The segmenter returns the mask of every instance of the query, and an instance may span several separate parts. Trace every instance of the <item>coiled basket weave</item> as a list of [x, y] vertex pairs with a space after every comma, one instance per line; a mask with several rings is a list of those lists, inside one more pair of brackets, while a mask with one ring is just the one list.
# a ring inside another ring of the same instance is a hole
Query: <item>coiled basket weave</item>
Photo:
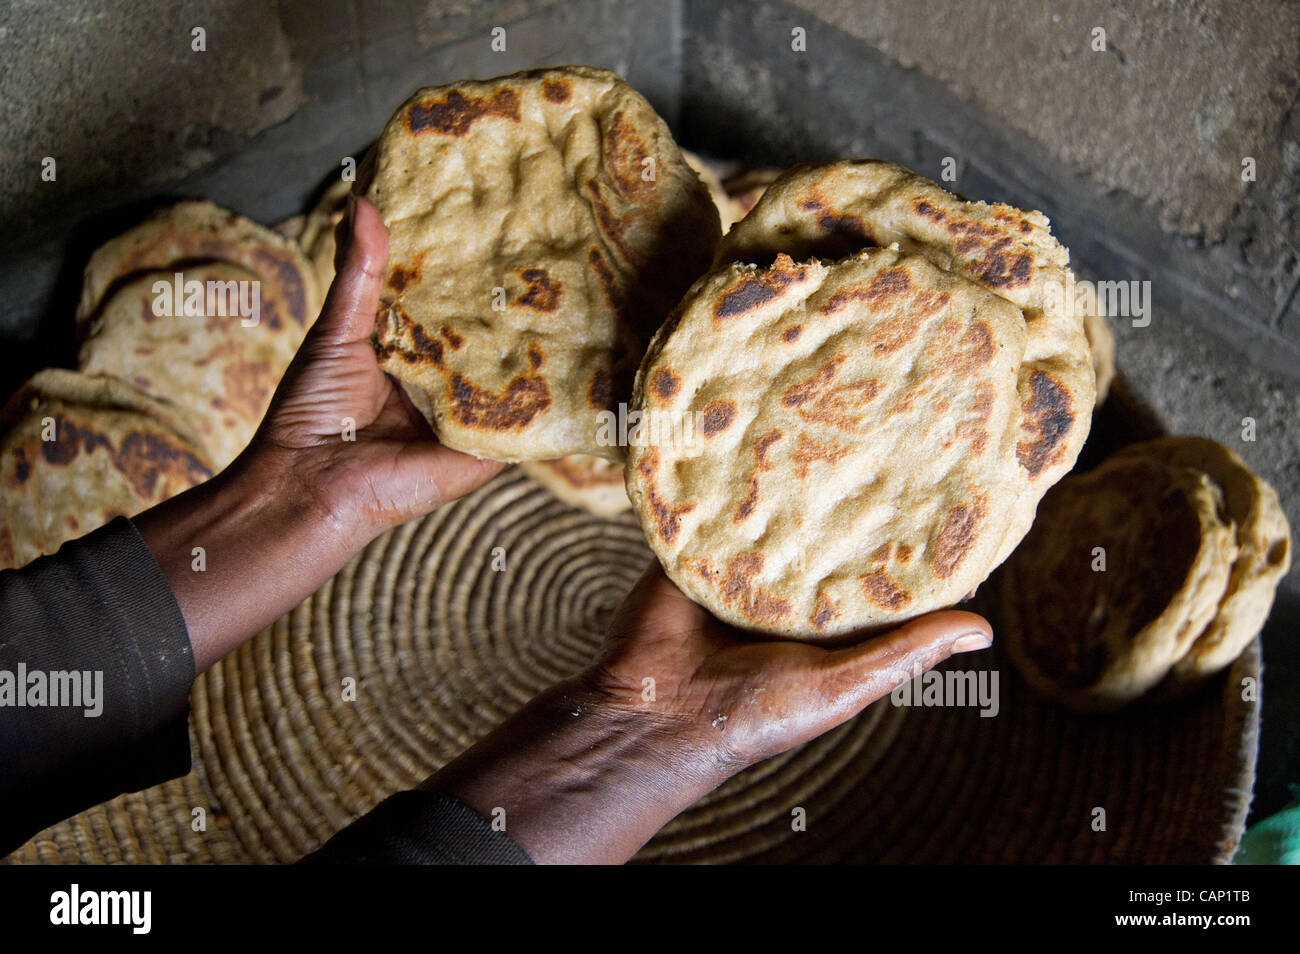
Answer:
[[[197, 681], [193, 694], [191, 724], [195, 768], [187, 777], [101, 805], [43, 832], [7, 860], [31, 863], [288, 863], [296, 860], [393, 792], [413, 786], [490, 730], [539, 691], [583, 666], [594, 653], [609, 616], [652, 557], [633, 518], [605, 520], [571, 509], [513, 469], [447, 509], [380, 537], [317, 594]], [[1077, 716], [1033, 697], [998, 649], [952, 661], [949, 666], [999, 671], [1000, 712], [982, 719], [977, 708], [899, 707], [883, 699], [847, 725], [736, 777], [668, 825], [635, 859], [647, 862], [944, 862], [1197, 863], [1229, 860], [1243, 828], [1253, 782], [1259, 709], [1241, 686], [1260, 675], [1258, 640], [1230, 671], [1191, 699], [1102, 718]], [[1105, 830], [1096, 830], [1097, 808], [1104, 809]]]

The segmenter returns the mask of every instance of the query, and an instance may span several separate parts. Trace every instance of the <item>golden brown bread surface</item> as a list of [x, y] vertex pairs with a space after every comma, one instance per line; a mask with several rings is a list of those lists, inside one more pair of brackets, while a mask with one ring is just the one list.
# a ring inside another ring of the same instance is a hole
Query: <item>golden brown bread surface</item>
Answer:
[[199, 448], [181, 433], [175, 413], [130, 385], [115, 379], [90, 377], [73, 371], [53, 369], [37, 373], [9, 400], [0, 416], [0, 569], [21, 566], [98, 527], [119, 515], [132, 516], [208, 478], [213, 470]]
[[[146, 272], [119, 283], [101, 306], [80, 349], [77, 366], [85, 374], [120, 378], [176, 409], [182, 418], [185, 432], [199, 443], [215, 470], [222, 470], [248, 444], [265, 414], [274, 390], [306, 333], [286, 302], [275, 298], [281, 287], [244, 268], [223, 262], [200, 265], [180, 264], [165, 271]], [[201, 296], [175, 293], [177, 274], [183, 289], [203, 290]]]
[[225, 262], [247, 268], [276, 289], [271, 297], [283, 302], [290, 318], [306, 328], [317, 318], [323, 298], [312, 271], [296, 243], [275, 232], [206, 201], [183, 201], [164, 209], [97, 249], [86, 267], [82, 292], [76, 315], [79, 338], [84, 336], [106, 298], [119, 284], [143, 272], [168, 269], [179, 263]]
[[1236, 549], [1224, 595], [1213, 619], [1186, 654], [1173, 666], [1172, 681], [1191, 685], [1231, 664], [1261, 629], [1270, 611], [1279, 582], [1291, 566], [1290, 528], [1275, 489], [1248, 468], [1237, 453], [1215, 441], [1195, 436], [1172, 436], [1130, 446], [1116, 456], [1122, 459], [1136, 458], [1160, 461], [1171, 467], [1185, 467], [1203, 474], [1221, 491], [1226, 512], [1234, 526]]
[[972, 282], [937, 268], [921, 256], [873, 248], [837, 263], [795, 262], [782, 254], [771, 267], [732, 264], [697, 282], [651, 346], [637, 379], [632, 408], [648, 416], [628, 453], [627, 489], [652, 547], [677, 585], [721, 618], [746, 628], [799, 638], [824, 639], [900, 620], [958, 601], [983, 580], [1037, 498], [1026, 492], [1021, 474], [1026, 419], [1019, 392], [1028, 338], [1023, 312]]
[[[811, 256], [833, 259], [865, 247], [898, 244], [903, 252], [921, 255], [940, 268], [973, 281], [1022, 310], [1028, 337], [1019, 387], [1023, 415], [1017, 451], [1025, 492], [1039, 496], [1072, 467], [1089, 431], [1096, 384], [1081, 315], [1062, 307], [1071, 279], [1068, 252], [1052, 237], [1046, 217], [1038, 212], [962, 200], [900, 166], [877, 160], [847, 160], [792, 168], [772, 183], [752, 210], [723, 238], [716, 261], [768, 263], [780, 252], [798, 260]], [[1033, 508], [1022, 508], [1023, 524], [999, 559], [1004, 558], [1032, 521]]]
[[625, 486], [622, 465], [604, 458], [587, 455], [570, 455], [553, 461], [526, 461], [518, 465], [525, 473], [566, 503], [603, 517], [611, 517], [628, 510], [631, 506]]
[[1083, 711], [1116, 709], [1158, 685], [1211, 621], [1228, 584], [1229, 568], [1236, 551], [1233, 526], [1225, 511], [1221, 491], [1205, 475], [1187, 468], [1170, 468], [1157, 461], [1112, 459], [1090, 473], [1065, 479], [1045, 497], [1033, 528], [1007, 563], [1000, 578], [1000, 634], [1021, 674], [1042, 694]]
[[390, 234], [388, 271], [376, 324], [376, 346], [385, 370], [428, 394], [436, 432], [447, 445], [483, 457], [515, 461], [585, 453], [621, 460], [623, 448], [598, 441], [599, 415], [625, 402], [645, 344], [683, 292], [708, 266], [719, 236], [718, 217], [705, 187], [684, 161], [667, 128], [646, 101], [613, 73], [582, 66], [421, 89], [399, 108], [384, 130], [357, 184], [380, 210]]

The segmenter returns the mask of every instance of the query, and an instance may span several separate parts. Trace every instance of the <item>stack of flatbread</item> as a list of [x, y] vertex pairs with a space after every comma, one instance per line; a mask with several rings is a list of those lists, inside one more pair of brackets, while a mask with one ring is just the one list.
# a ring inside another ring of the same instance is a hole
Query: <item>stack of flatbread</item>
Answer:
[[1036, 524], [1000, 574], [1000, 632], [1019, 670], [1036, 690], [1077, 710], [1112, 710], [1156, 688], [1160, 696], [1178, 695], [1231, 664], [1259, 632], [1269, 612], [1278, 582], [1291, 565], [1289, 527], [1274, 489], [1250, 471], [1236, 453], [1211, 440], [1197, 437], [1167, 437], [1127, 447], [1090, 473], [1065, 479], [1043, 501]]
[[76, 321], [82, 342], [77, 363], [84, 373], [118, 378], [175, 407], [219, 471], [247, 445], [262, 418], [275, 387], [320, 308], [321, 295], [315, 275], [299, 248], [274, 232], [207, 202], [182, 202], [163, 211], [97, 250], [88, 264]]
[[720, 243], [716, 269], [695, 283], [651, 344], [637, 378], [632, 410], [655, 422], [651, 439], [630, 448], [626, 474], [633, 505], [666, 571], [685, 592], [721, 618], [744, 627], [795, 638], [832, 640], [958, 602], [1010, 553], [1028, 529], [1040, 496], [1073, 465], [1090, 425], [1095, 379], [1082, 317], [1059, 306], [1051, 286], [1069, 286], [1068, 253], [1052, 238], [1044, 215], [964, 200], [897, 166], [878, 161], [847, 161], [792, 169], [775, 180]]
[[6, 490], [0, 501], [0, 566], [19, 566], [120, 515], [133, 516], [222, 470], [248, 443], [261, 420], [279, 380], [320, 307], [320, 293], [313, 270], [294, 242], [207, 202], [183, 202], [166, 209], [96, 250], [87, 267], [77, 313], [78, 371], [48, 370], [34, 376], [0, 411], [0, 469]]

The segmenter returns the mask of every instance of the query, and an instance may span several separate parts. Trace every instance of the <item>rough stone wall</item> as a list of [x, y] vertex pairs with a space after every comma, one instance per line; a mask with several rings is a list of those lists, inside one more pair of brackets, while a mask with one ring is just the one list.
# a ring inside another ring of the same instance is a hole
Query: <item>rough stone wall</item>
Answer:
[[[990, 4], [929, 0], [794, 0], [794, 5], [874, 46], [905, 68], [916, 68], [941, 81], [962, 98], [973, 100], [1023, 134], [1049, 146], [1062, 161], [1105, 185], [1149, 200], [1169, 229], [1221, 238], [1246, 190], [1240, 175], [1242, 157], [1253, 155], [1270, 175], [1281, 169], [1280, 130], [1295, 99], [1300, 49], [1300, 5], [1279, 0], [1120, 2], [1116, 0], [1003, 0]], [[1095, 50], [1093, 30], [1105, 30], [1105, 50]]]

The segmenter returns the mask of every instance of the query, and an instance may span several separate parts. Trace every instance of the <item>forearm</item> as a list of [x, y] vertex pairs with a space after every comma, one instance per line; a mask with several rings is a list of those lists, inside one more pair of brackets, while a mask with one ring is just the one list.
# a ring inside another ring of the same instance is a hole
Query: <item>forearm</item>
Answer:
[[422, 787], [452, 795], [490, 820], [504, 810], [505, 832], [538, 863], [621, 863], [627, 860], [665, 824], [719, 784], [728, 773], [704, 747], [690, 743], [679, 725], [644, 709], [612, 704], [579, 676], [545, 692], [483, 740], [429, 779]]
[[197, 671], [204, 671], [233, 649], [303, 601], [339, 570], [375, 534], [366, 532], [349, 514], [330, 512], [314, 494], [296, 481], [293, 471], [266, 454], [246, 455], [217, 477], [137, 516], [134, 521], [174, 594], [188, 628]]
[[120, 519], [20, 569], [0, 572], [0, 809], [0, 856], [48, 824], [124, 791], [135, 791], [188, 771], [187, 699], [195, 673], [182, 615], [143, 542], [128, 520]]

